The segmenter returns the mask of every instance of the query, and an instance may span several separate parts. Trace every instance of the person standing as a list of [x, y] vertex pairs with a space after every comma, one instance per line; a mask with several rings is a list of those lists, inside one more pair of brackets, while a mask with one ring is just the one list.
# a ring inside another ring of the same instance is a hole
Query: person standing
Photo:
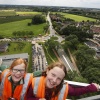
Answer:
[[14, 60], [9, 68], [10, 69], [6, 69], [2, 72], [1, 77], [0, 92], [0, 100], [26, 100], [26, 93], [28, 88], [31, 83], [33, 76], [31, 73], [28, 73], [26, 72], [27, 68], [27, 62], [23, 59], [19, 58]]

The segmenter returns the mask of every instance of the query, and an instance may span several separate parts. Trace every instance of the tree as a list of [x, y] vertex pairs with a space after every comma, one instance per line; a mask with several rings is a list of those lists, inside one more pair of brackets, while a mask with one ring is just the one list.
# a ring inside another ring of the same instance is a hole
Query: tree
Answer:
[[30, 26], [33, 24], [29, 23], [26, 25]]
[[29, 31], [28, 34], [30, 36], [34, 35], [33, 31]]
[[62, 29], [61, 30], [61, 34], [68, 36], [71, 35], [76, 35], [77, 36], [79, 41], [82, 42], [83, 42], [87, 39], [85, 38], [88, 38], [89, 35], [85, 32], [87, 31], [83, 31], [81, 28], [77, 28], [76, 26], [69, 25], [67, 26]]
[[[80, 48], [78, 48], [78, 50], [74, 53], [77, 60], [78, 67], [81, 72], [82, 72], [86, 69], [84, 68], [88, 68], [86, 67], [89, 66], [93, 64], [94, 62], [94, 57], [93, 59], [94, 53], [92, 50], [93, 49], [91, 49], [86, 46], [82, 46], [82, 44]], [[90, 53], [89, 54], [89, 52], [90, 52]]]
[[67, 36], [65, 40], [70, 42], [71, 46], [71, 48], [77, 49], [77, 47], [79, 43], [78, 39], [76, 35], [70, 35], [68, 36]]
[[45, 17], [41, 15], [35, 15], [32, 19], [32, 24], [39, 24], [47, 22], [46, 21]]
[[82, 74], [85, 78], [89, 80], [90, 83], [94, 82], [99, 83], [100, 83], [100, 68], [87, 67], [83, 72]]
[[72, 45], [70, 41], [65, 41], [65, 43], [61, 45], [63, 46], [66, 51], [67, 49], [72, 47]]
[[47, 41], [47, 43], [50, 49], [55, 49], [55, 47], [59, 46], [59, 42], [55, 40], [58, 38], [52, 37]]
[[79, 82], [89, 82], [87, 80], [80, 75], [75, 71], [71, 72], [73, 71], [68, 71], [66, 77], [67, 80]]
[[100, 71], [100, 60], [96, 60], [94, 59], [93, 67], [94, 65], [94, 67], [99, 69]]

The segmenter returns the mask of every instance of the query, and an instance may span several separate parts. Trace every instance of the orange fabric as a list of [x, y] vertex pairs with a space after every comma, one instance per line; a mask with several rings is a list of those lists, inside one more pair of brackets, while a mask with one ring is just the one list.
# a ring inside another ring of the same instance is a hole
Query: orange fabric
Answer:
[[66, 89], [63, 100], [65, 100], [68, 94], [68, 88], [69, 90], [68, 85], [69, 84], [65, 84], [67, 85], [65, 91]]
[[54, 97], [50, 100], [58, 100], [58, 96]]
[[[36, 96], [40, 98], [44, 98], [45, 96], [45, 82], [44, 84], [45, 80], [45, 77], [41, 77], [40, 80], [38, 88], [38, 91]], [[36, 80], [35, 79], [37, 78], [33, 78], [32, 82], [32, 86], [34, 90], [34, 85]]]
[[[38, 94], [37, 94], [40, 98], [42, 94], [42, 98], [46, 97], [45, 96], [45, 77], [43, 77], [40, 79], [40, 83], [38, 87]], [[41, 92], [40, 90], [41, 87]]]
[[[36, 97], [41, 98], [45, 98], [45, 80], [46, 78], [45, 77], [41, 77], [40, 80], [38, 87], [38, 88], [37, 92]], [[65, 92], [64, 95], [63, 100], [65, 100], [68, 94], [68, 84], [66, 84], [67, 86], [66, 85], [66, 90], [63, 92]], [[35, 79], [37, 78], [33, 78], [32, 82], [32, 86], [34, 90], [34, 85], [36, 80]], [[59, 93], [57, 96], [52, 98], [51, 100], [58, 100], [58, 97]]]
[[[0, 100], [8, 100], [9, 97], [12, 97], [12, 88], [11, 83], [8, 79], [8, 77], [10, 74], [9, 72], [6, 76], [4, 83], [4, 87], [2, 99]], [[13, 96], [15, 98], [18, 100], [20, 100], [21, 92], [22, 92], [23, 84], [21, 85], [19, 85], [15, 88]], [[28, 88], [31, 83], [32, 79], [32, 75], [31, 75], [29, 83], [27, 88], [28, 90]], [[3, 74], [4, 76], [4, 72], [5, 72], [4, 70]], [[26, 100], [26, 99], [27, 98], [23, 99]], [[7, 70], [6, 69], [6, 71], [7, 71]], [[26, 91], [27, 91], [27, 90], [26, 89]]]
[[1, 72], [0, 74], [0, 83], [1, 81]]
[[[12, 97], [12, 88], [11, 83], [7, 78], [7, 76], [5, 82], [4, 87], [3, 96], [3, 100], [8, 100], [9, 97]], [[17, 86], [14, 92], [13, 97], [17, 99], [19, 100], [21, 99], [19, 99], [20, 97], [21, 92], [22, 90], [22, 86], [24, 85], [20, 85], [18, 86]]]

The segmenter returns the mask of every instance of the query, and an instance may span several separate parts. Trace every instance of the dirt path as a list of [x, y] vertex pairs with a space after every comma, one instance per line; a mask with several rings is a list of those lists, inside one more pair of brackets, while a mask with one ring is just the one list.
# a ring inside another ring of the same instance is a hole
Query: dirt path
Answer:
[[58, 61], [62, 62], [62, 61], [54, 49], [52, 49], [58, 60]]
[[71, 53], [69, 49], [68, 48], [68, 52], [70, 56], [72, 62], [77, 72], [80, 73], [78, 69], [75, 61], [74, 58]]

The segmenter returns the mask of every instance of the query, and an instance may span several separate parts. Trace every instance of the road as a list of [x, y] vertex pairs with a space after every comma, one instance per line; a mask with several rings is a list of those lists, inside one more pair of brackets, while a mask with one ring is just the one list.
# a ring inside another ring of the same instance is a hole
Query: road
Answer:
[[60, 37], [62, 36], [57, 35], [56, 31], [54, 30], [51, 22], [50, 15], [49, 17], [50, 11], [47, 16], [47, 19], [49, 23], [49, 28], [50, 32], [49, 37], [53, 36], [58, 37], [58, 41], [60, 42], [64, 40], [64, 38]]
[[88, 41], [84, 43], [88, 46], [90, 47], [88, 48], [91, 48], [95, 50], [96, 52], [96, 57], [99, 58], [100, 58], [100, 44], [97, 43], [92, 40], [93, 41], [89, 40]]
[[[65, 65], [67, 70], [71, 70], [73, 73], [73, 70], [76, 70], [72, 63], [66, 54], [63, 49], [58, 49], [57, 52], [58, 53], [61, 60], [64, 64]], [[58, 37], [58, 41], [60, 42], [64, 40], [65, 39], [60, 36], [56, 34], [54, 33], [56, 33], [54, 29], [53, 28], [49, 14], [51, 13], [49, 12], [47, 16], [47, 19], [49, 23], [49, 28], [50, 32], [49, 36], [45, 37], [48, 38], [49, 37], [50, 38], [52, 36]]]

